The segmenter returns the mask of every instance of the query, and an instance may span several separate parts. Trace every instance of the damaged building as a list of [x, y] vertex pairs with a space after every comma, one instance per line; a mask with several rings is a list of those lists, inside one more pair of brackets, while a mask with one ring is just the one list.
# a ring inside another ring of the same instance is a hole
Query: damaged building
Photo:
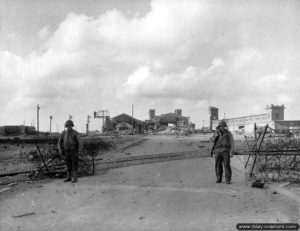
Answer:
[[[254, 130], [254, 123], [258, 128], [264, 126], [267, 124], [276, 131], [287, 131], [292, 132], [300, 129], [300, 120], [285, 120], [284, 115], [285, 105], [275, 105], [271, 104], [266, 106], [266, 113], [255, 115], [246, 116], [226, 119], [224, 119], [227, 123], [229, 129], [233, 134], [237, 134], [252, 133]], [[219, 121], [218, 108], [214, 107], [209, 107], [210, 121], [210, 129], [213, 130], [218, 126]]]
[[114, 130], [114, 131], [125, 134], [133, 134], [131, 133], [138, 134], [143, 134], [145, 130], [145, 122], [144, 122], [129, 115], [125, 113], [123, 113], [121, 114], [116, 116], [112, 118], [107, 117], [105, 123], [105, 130], [108, 131]]
[[148, 129], [153, 130], [157, 130], [161, 128], [162, 127], [166, 127], [170, 125], [170, 124], [175, 126], [178, 127], [182, 127], [195, 129], [195, 124], [194, 124], [190, 121], [190, 117], [183, 116], [182, 113], [182, 109], [176, 109], [174, 113], [171, 112], [169, 113], [158, 115], [155, 114], [155, 109], [150, 109], [149, 112], [149, 119], [145, 121], [147, 128]]

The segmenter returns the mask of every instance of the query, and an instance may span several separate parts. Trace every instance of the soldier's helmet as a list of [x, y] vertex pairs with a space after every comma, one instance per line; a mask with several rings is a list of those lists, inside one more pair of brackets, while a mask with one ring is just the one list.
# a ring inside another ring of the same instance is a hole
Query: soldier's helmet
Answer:
[[218, 125], [218, 129], [220, 127], [227, 127], [227, 123], [223, 120], [221, 120]]
[[67, 120], [65, 123], [65, 127], [70, 126], [74, 127], [74, 124], [72, 120]]

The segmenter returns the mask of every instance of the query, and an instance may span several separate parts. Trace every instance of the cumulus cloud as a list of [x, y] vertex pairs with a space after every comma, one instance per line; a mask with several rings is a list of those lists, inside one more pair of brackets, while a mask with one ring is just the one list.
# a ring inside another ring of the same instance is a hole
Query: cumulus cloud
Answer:
[[50, 31], [49, 25], [48, 25], [44, 27], [40, 30], [38, 36], [39, 34], [39, 39], [42, 41], [44, 41], [48, 39], [51, 34]]
[[[18, 56], [8, 51], [1, 52], [1, 77], [0, 81], [1, 103], [8, 108], [10, 99], [17, 104], [29, 107], [39, 101], [65, 114], [69, 114], [64, 107], [70, 110], [69, 103], [73, 102], [77, 108], [73, 113], [78, 113], [82, 110], [93, 110], [99, 103], [96, 99], [101, 99], [101, 105], [115, 108], [115, 113], [121, 113], [123, 109], [118, 106], [124, 98], [129, 97], [133, 101], [143, 102], [156, 99], [157, 104], [165, 101], [177, 106], [190, 104], [208, 107], [212, 104], [230, 110], [241, 103], [252, 101], [252, 108], [256, 108], [262, 99], [272, 103], [282, 102], [291, 103], [297, 95], [299, 84], [295, 79], [300, 72], [296, 67], [290, 75], [290, 63], [282, 63], [281, 58], [285, 48], [292, 49], [296, 58], [299, 53], [298, 39], [290, 39], [288, 44], [283, 43], [282, 27], [287, 25], [285, 19], [278, 21], [278, 15], [271, 13], [276, 11], [276, 5], [267, 5], [274, 10], [267, 13], [260, 11], [256, 4], [237, 4], [232, 1], [230, 7], [219, 2], [190, 0], [186, 1], [168, 1], [152, 0], [149, 11], [143, 15], [137, 14], [130, 17], [117, 9], [107, 10], [103, 15], [93, 16], [70, 12], [62, 22], [55, 29], [46, 25], [39, 30], [38, 35], [42, 43], [41, 47], [25, 57]], [[289, 27], [295, 31], [292, 36], [299, 38], [297, 19], [293, 23], [289, 17]], [[264, 17], [271, 22], [276, 22], [276, 28], [266, 23], [258, 24], [254, 17], [263, 21]], [[14, 94], [7, 90], [14, 87]], [[274, 32], [276, 36], [268, 36]]]

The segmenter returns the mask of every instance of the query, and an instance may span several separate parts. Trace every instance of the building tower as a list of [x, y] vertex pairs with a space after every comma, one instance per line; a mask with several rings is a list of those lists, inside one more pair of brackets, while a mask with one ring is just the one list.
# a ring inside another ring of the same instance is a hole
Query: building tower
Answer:
[[271, 120], [284, 120], [284, 109], [285, 109], [284, 105], [278, 106], [274, 106], [276, 105], [271, 104], [271, 106], [266, 106], [267, 113], [268, 113]]
[[155, 109], [150, 109], [149, 112], [149, 120], [150, 120], [154, 119], [155, 115]]
[[210, 119], [209, 117], [210, 125], [210, 130], [213, 130], [212, 126], [212, 122], [213, 120], [217, 120], [219, 119], [218, 112], [218, 108], [214, 107], [210, 106], [212, 107], [209, 107], [209, 111]]
[[175, 115], [176, 114], [180, 116], [182, 116], [182, 109], [176, 109], [175, 111]]

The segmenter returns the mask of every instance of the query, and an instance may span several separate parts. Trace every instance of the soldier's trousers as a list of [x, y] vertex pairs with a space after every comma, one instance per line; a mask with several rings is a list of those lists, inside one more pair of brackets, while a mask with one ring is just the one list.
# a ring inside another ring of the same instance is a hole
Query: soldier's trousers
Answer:
[[224, 164], [225, 174], [225, 180], [230, 182], [231, 180], [232, 173], [230, 163], [230, 157], [229, 150], [223, 150], [221, 151], [215, 150], [215, 169], [217, 180], [221, 181], [222, 180], [223, 170], [223, 166]]
[[74, 172], [78, 170], [78, 154], [76, 149], [72, 149], [68, 150], [65, 150], [65, 158], [66, 166], [68, 171], [74, 171]]

